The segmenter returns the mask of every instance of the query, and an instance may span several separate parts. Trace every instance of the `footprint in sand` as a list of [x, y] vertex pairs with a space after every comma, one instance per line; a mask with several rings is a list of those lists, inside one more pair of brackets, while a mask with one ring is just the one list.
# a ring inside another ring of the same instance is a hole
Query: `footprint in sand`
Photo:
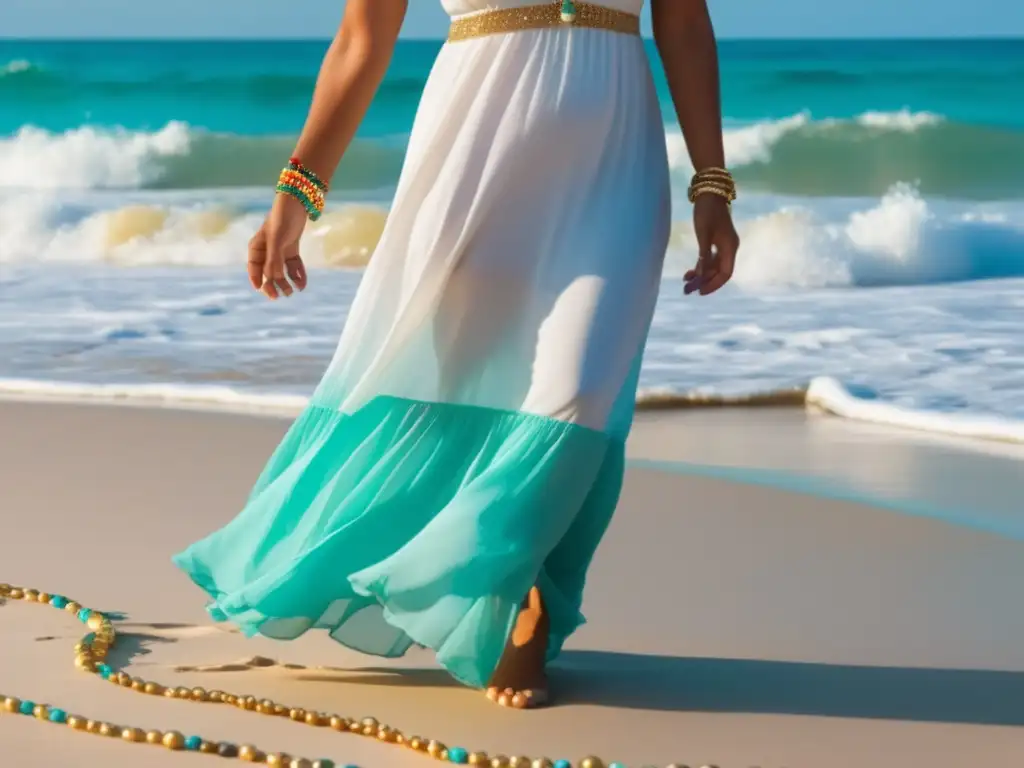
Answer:
[[289, 664], [283, 664], [271, 658], [260, 656], [254, 656], [249, 658], [227, 663], [200, 665], [185, 665], [173, 667], [175, 672], [236, 672], [277, 667], [288, 669], [305, 669], [301, 665]]
[[135, 630], [142, 630], [145, 634], [168, 639], [186, 639], [224, 634], [238, 634], [239, 630], [232, 627], [211, 625], [207, 626], [194, 625], [181, 623], [149, 623], [134, 622], [130, 623], [119, 623], [117, 627], [120, 632], [131, 633]]

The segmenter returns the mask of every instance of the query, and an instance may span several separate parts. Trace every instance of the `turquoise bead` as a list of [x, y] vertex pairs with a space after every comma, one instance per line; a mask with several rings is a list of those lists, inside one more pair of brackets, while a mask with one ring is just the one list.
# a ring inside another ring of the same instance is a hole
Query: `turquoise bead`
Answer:
[[67, 718], [67, 714], [65, 711], [58, 709], [52, 709], [49, 714], [49, 721], [56, 723], [65, 723]]
[[468, 763], [468, 751], [459, 747], [449, 748], [448, 752], [449, 762], [457, 764], [464, 764]]
[[113, 674], [112, 668], [108, 664], [102, 663], [96, 666], [97, 673], [103, 678], [107, 678]]
[[572, 768], [572, 765], [570, 761], [562, 759], [555, 762], [554, 768]]
[[88, 621], [92, 613], [91, 609], [83, 608], [78, 612], [77, 616], [80, 621], [84, 623]]
[[202, 743], [201, 737], [197, 736], [190, 736], [185, 739], [184, 745], [186, 750], [196, 751], [199, 750]]
[[625, 768], [625, 767], [622, 763], [618, 762], [613, 762], [609, 764], [608, 768]]
[[60, 609], [64, 609], [69, 602], [67, 598], [59, 595], [55, 595], [51, 597], [50, 602], [51, 606]]
[[31, 701], [21, 701], [19, 708], [19, 712], [24, 715], [28, 715], [30, 716], [34, 714], [35, 703]]

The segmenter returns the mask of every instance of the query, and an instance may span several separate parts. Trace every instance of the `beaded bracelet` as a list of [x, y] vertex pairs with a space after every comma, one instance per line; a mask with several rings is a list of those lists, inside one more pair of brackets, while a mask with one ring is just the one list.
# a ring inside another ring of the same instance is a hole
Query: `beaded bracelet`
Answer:
[[731, 173], [727, 169], [711, 167], [700, 171], [694, 174], [688, 189], [688, 198], [691, 203], [695, 202], [698, 196], [708, 193], [716, 195], [725, 199], [729, 205], [737, 198], [736, 185]]
[[276, 188], [276, 192], [290, 196], [299, 201], [305, 209], [310, 220], [315, 221], [321, 217], [326, 204], [326, 197], [329, 187], [317, 174], [305, 167], [297, 157], [292, 157], [281, 173]]

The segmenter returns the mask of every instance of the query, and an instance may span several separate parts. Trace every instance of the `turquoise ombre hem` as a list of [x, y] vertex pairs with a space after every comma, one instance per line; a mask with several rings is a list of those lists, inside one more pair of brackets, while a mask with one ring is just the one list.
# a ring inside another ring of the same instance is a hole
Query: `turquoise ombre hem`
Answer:
[[428, 646], [455, 678], [470, 686], [485, 687], [498, 663], [524, 597], [534, 583], [540, 587], [551, 617], [550, 658], [557, 656], [566, 638], [584, 622], [580, 609], [587, 568], [614, 512], [621, 487], [624, 463], [624, 442], [599, 431], [536, 415], [473, 406], [431, 403], [379, 396], [352, 414], [313, 404], [296, 420], [266, 466], [242, 512], [224, 527], [175, 556], [174, 562], [212, 597], [209, 611], [214, 620], [234, 622], [247, 634], [290, 640], [313, 628], [327, 630], [334, 639], [358, 651], [386, 657], [402, 656], [412, 645]]

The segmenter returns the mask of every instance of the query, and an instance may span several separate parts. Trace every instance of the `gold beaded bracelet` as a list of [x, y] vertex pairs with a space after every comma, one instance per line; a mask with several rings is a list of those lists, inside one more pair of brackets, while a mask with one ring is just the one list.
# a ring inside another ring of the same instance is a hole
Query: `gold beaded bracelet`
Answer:
[[[372, 717], [352, 718], [293, 707], [269, 699], [195, 687], [173, 687], [135, 677], [114, 669], [106, 660], [116, 641], [116, 634], [110, 618], [65, 597], [33, 589], [0, 584], [0, 604], [7, 599], [47, 605], [73, 614], [91, 630], [75, 647], [77, 668], [120, 686], [140, 693], [201, 703], [228, 705], [266, 715], [287, 718], [304, 724], [367, 737], [381, 742], [408, 748], [442, 762], [492, 768], [626, 768], [622, 763], [605, 761], [595, 756], [586, 757], [578, 762], [501, 755], [490, 756], [483, 752], [471, 752], [460, 747], [448, 747], [437, 740], [406, 735]], [[159, 746], [172, 750], [193, 752], [281, 768], [335, 768], [335, 762], [325, 758], [311, 759], [278, 752], [266, 752], [252, 745], [237, 746], [228, 742], [218, 742], [195, 735], [187, 736], [177, 731], [148, 730], [89, 719], [53, 706], [0, 693], [0, 714], [23, 715], [74, 730], [137, 744]], [[687, 768], [674, 763], [666, 768]]]
[[712, 167], [696, 172], [692, 178], [688, 190], [688, 198], [691, 203], [695, 203], [698, 196], [705, 194], [713, 194], [724, 198], [729, 206], [737, 198], [736, 187], [732, 174], [726, 169]]

